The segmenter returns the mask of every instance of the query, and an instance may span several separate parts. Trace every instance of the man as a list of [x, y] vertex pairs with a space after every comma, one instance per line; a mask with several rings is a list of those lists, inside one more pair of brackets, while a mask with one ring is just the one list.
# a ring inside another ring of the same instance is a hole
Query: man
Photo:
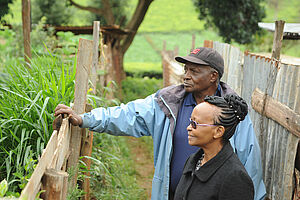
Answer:
[[[117, 107], [101, 108], [94, 109], [89, 113], [78, 115], [67, 106], [60, 104], [55, 110], [55, 116], [64, 113], [68, 114], [72, 124], [98, 132], [105, 132], [114, 135], [127, 135], [136, 137], [147, 136], [152, 136], [154, 147], [154, 163], [155, 171], [152, 183], [152, 200], [163, 200], [172, 199], [186, 160], [190, 155], [199, 149], [189, 145], [186, 127], [188, 126], [190, 117], [193, 109], [197, 104], [203, 102], [205, 96], [210, 95], [224, 96], [225, 94], [234, 93], [225, 83], [220, 82], [224, 69], [224, 61], [220, 54], [214, 50], [209, 48], [200, 47], [192, 51], [188, 56], [175, 58], [176, 61], [183, 63], [185, 72], [183, 85], [166, 87], [144, 99], [139, 99]], [[262, 178], [262, 172], [260, 151], [259, 146], [254, 133], [252, 123], [248, 114], [244, 121], [239, 124], [234, 135], [230, 141], [233, 148], [249, 174], [254, 183], [255, 193], [255, 199], [262, 199], [265, 195], [265, 188]]]

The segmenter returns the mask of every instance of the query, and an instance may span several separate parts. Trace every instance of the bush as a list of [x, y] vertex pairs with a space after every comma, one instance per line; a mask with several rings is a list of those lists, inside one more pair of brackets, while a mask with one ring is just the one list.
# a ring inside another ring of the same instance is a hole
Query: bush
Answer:
[[33, 1], [33, 9], [31, 10], [34, 10], [32, 20], [33, 18], [33, 23], [38, 23], [38, 21], [40, 21], [42, 17], [46, 17], [47, 18], [46, 22], [47, 24], [56, 25], [64, 25], [68, 23], [73, 13], [73, 9], [67, 5], [66, 1], [54, 0], [35, 0], [37, 1]]
[[127, 77], [127, 79], [122, 82], [122, 88], [124, 96], [123, 98], [123, 102], [126, 103], [133, 100], [141, 98], [144, 98], [149, 95], [156, 92], [158, 90], [163, 87], [163, 83], [161, 79], [157, 79], [153, 78], [151, 79], [147, 77], [143, 78], [139, 78]]
[[126, 141], [126, 137], [118, 137], [105, 134], [94, 133], [93, 150], [93, 161], [91, 175], [91, 193], [92, 199], [110, 200], [112, 199], [125, 200], [129, 199], [134, 200], [146, 199], [146, 194], [144, 190], [140, 188], [137, 184], [135, 179], [136, 173], [133, 162], [130, 158], [130, 153]]
[[127, 76], [129, 76], [139, 78], [149, 77], [150, 78], [162, 79], [162, 68], [161, 63], [143, 62], [145, 63], [139, 62], [129, 62], [125, 63], [125, 71]]

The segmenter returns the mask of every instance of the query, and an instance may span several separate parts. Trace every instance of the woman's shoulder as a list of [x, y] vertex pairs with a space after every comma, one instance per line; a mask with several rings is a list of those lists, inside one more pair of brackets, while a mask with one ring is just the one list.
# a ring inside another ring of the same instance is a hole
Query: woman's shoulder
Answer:
[[224, 168], [227, 168], [224, 170], [228, 172], [226, 174], [225, 180], [228, 180], [241, 179], [241, 178], [245, 181], [249, 183], [252, 183], [252, 181], [245, 168], [238, 158], [236, 154], [234, 152], [231, 157], [224, 163]]

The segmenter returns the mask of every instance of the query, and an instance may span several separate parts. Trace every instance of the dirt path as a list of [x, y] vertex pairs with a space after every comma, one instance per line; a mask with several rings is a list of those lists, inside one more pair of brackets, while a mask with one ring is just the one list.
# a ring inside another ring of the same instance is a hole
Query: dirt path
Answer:
[[139, 139], [137, 138], [132, 137], [128, 137], [127, 141], [129, 148], [131, 152], [131, 158], [134, 160], [135, 164], [135, 169], [138, 173], [137, 178], [137, 182], [141, 187], [142, 188], [146, 190], [148, 199], [150, 200], [151, 198], [152, 179], [154, 173], [153, 160], [152, 155], [151, 157], [152, 152], [149, 152], [148, 148], [144, 145], [147, 145]]

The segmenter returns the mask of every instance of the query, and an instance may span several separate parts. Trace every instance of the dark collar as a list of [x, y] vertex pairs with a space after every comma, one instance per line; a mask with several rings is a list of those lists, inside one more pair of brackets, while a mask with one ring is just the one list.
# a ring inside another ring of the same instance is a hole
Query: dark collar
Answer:
[[196, 106], [197, 104], [194, 98], [192, 93], [187, 93], [186, 97], [185, 97], [184, 101], [183, 105], [184, 103], [184, 106]]
[[191, 155], [191, 156], [188, 160], [185, 168], [184, 169], [183, 174], [189, 173], [193, 172], [200, 181], [205, 182], [223, 165], [226, 160], [230, 158], [233, 153], [232, 146], [231, 148], [230, 142], [227, 142], [223, 147], [219, 153], [214, 157], [202, 166], [199, 170], [195, 171], [195, 167], [197, 162], [202, 155], [204, 150], [200, 149], [196, 152], [197, 153]]

